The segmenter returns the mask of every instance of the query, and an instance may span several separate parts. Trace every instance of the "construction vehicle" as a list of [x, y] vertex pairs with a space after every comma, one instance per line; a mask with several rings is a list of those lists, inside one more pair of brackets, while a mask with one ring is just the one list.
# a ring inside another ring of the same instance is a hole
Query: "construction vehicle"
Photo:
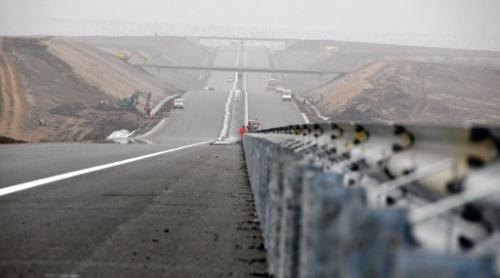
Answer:
[[129, 110], [134, 110], [139, 102], [139, 97], [143, 96], [146, 100], [144, 107], [146, 115], [147, 114], [149, 114], [151, 110], [151, 97], [152, 93], [149, 91], [150, 92], [145, 92], [138, 90], [136, 90], [133, 94], [128, 97], [125, 98], [118, 101], [117, 105], [120, 109]]
[[39, 125], [42, 126], [48, 126], [48, 124], [46, 120], [44, 119], [39, 119]]
[[282, 100], [285, 101], [292, 101], [293, 93], [294, 92], [290, 89], [288, 89], [284, 88], [282, 91]]
[[131, 55], [130, 57], [127, 53], [123, 52], [119, 52], [121, 51], [117, 52], [116, 52], [114, 56], [119, 59], [123, 61], [128, 62], [131, 57]]
[[292, 101], [293, 96], [292, 93], [287, 92], [283, 92], [282, 95], [282, 101]]
[[119, 59], [128, 63], [130, 63], [130, 59], [135, 56], [143, 60], [143, 63], [147, 65], [148, 61], [147, 57], [135, 51], [130, 53], [119, 51], [115, 53], [115, 57]]

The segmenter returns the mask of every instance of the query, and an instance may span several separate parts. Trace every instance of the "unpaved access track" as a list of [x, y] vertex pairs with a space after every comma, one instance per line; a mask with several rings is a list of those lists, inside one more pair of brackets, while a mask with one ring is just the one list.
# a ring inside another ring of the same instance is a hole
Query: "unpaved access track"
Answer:
[[0, 102], [1, 106], [0, 113], [0, 134], [6, 136], [14, 138], [21, 138], [22, 131], [21, 129], [21, 125], [23, 118], [23, 113], [22, 100], [20, 94], [15, 71], [6, 54], [3, 50], [3, 38], [0, 38]]

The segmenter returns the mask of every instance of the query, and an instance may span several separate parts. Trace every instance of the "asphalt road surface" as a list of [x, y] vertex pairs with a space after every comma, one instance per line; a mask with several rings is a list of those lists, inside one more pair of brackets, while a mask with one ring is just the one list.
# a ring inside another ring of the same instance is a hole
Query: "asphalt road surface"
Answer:
[[[207, 82], [206, 87], [212, 87], [214, 91], [204, 90], [194, 90], [187, 93], [183, 96], [185, 109], [172, 111], [163, 128], [150, 137], [150, 140], [159, 143], [176, 141], [184, 143], [193, 143], [217, 138], [222, 128], [224, 117], [224, 107], [227, 100], [229, 91], [233, 86], [232, 82], [228, 82], [228, 75], [234, 76], [235, 72], [212, 72]], [[237, 65], [238, 47], [220, 47], [215, 57], [214, 64], [222, 66], [233, 66]]]
[[[299, 110], [293, 101], [283, 101], [280, 94], [272, 90], [266, 89], [271, 74], [267, 73], [248, 73], [246, 76], [246, 84], [248, 96], [248, 114], [249, 119], [258, 119], [262, 124], [264, 128], [269, 128], [291, 124], [304, 123], [304, 121]], [[262, 67], [269, 68], [271, 67], [269, 62], [267, 53], [263, 47], [247, 47], [246, 56], [246, 62], [249, 67]]]
[[[0, 145], [0, 277], [248, 277], [265, 275], [266, 267], [265, 256], [246, 174], [241, 148], [238, 144], [219, 146], [210, 145], [205, 141], [215, 139], [221, 130], [224, 117], [224, 107], [231, 84], [227, 80], [228, 73], [211, 73], [208, 83], [215, 91], [194, 90], [185, 94], [185, 109], [173, 112], [161, 127], [148, 138], [154, 144], [66, 144]], [[264, 90], [268, 76], [259, 74], [248, 75], [249, 109], [251, 117], [257, 117], [268, 127], [275, 125], [301, 122], [300, 115], [292, 103], [283, 103], [278, 96]], [[219, 48], [215, 63], [221, 65], [236, 65], [237, 47]], [[265, 51], [258, 48], [248, 52], [248, 62], [260, 67], [266, 65]], [[200, 142], [204, 143], [179, 149], [174, 148]], [[137, 158], [133, 161], [123, 160]]]

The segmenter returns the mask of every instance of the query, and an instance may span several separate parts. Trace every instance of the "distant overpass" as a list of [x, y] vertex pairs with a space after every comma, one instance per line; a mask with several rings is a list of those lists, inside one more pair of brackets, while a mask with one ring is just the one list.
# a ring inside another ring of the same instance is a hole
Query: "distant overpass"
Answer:
[[185, 38], [190, 38], [204, 40], [225, 40], [246, 41], [260, 41], [281, 42], [288, 42], [292, 41], [293, 42], [301, 41], [304, 39], [292, 38], [277, 38], [255, 37], [247, 37], [225, 36], [185, 36]]
[[329, 74], [344, 74], [349, 72], [326, 70], [317, 70], [295, 69], [273, 69], [269, 68], [249, 67], [237, 67], [215, 66], [210, 67], [204, 66], [188, 66], [170, 65], [148, 64], [144, 64], [142, 65], [136, 65], [136, 66], [144, 68], [167, 69], [182, 70], [214, 71], [237, 72], [254, 72], [271, 73], [294, 74], [316, 74], [320, 75]]
[[201, 44], [202, 41], [212, 40], [215, 41], [232, 41], [247, 42], [251, 41], [256, 42], [264, 42], [279, 43], [283, 43], [286, 48], [296, 43], [305, 40], [300, 38], [291, 38], [283, 37], [279, 38], [261, 37], [237, 36], [178, 36], [178, 37], [187, 39], [197, 44]]

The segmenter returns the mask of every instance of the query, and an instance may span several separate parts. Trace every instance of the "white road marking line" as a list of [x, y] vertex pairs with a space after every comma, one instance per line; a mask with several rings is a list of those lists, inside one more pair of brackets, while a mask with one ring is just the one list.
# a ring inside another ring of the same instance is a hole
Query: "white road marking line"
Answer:
[[305, 113], [301, 113], [301, 115], [304, 120], [306, 124], [309, 124], [310, 122], [306, 114]]
[[57, 175], [10, 186], [4, 188], [0, 188], [0, 196], [2, 196], [47, 184], [54, 182], [63, 180], [82, 175], [111, 168], [157, 156], [198, 146], [205, 144], [207, 144], [212, 141], [205, 141], [197, 143], [183, 146], [154, 153], [137, 157], [127, 159], [107, 164], [105, 164], [88, 168]]
[[[248, 93], [245, 87], [244, 94], [244, 125], [246, 126], [248, 125], [249, 115], [248, 98]], [[244, 78], [246, 78], [245, 76]]]
[[[235, 76], [232, 88], [228, 93], [228, 97], [225, 104], [224, 111], [225, 112], [223, 121], [223, 125], [218, 137], [217, 141], [221, 141], [227, 139], [225, 138], [229, 137], [230, 125], [232, 117], [231, 110], [232, 112], [232, 103], [237, 86], [239, 80], [238, 79], [238, 72], [234, 72]], [[236, 60], [236, 67], [238, 67], [240, 54], [241, 44], [238, 47], [237, 51]]]
[[230, 90], [228, 94], [228, 97], [226, 101], [224, 109], [224, 113], [223, 126], [218, 138], [219, 141], [224, 139], [229, 136], [229, 131], [231, 119], [231, 106], [234, 96], [235, 90]]
[[[249, 117], [248, 116], [249, 113], [248, 100], [247, 84], [246, 79], [246, 72], [243, 73], [243, 78], [242, 83], [243, 81], [244, 99], [244, 125], [247, 126]], [[243, 46], [244, 52], [244, 67], [247, 67], [247, 61], [248, 55], [246, 46], [245, 45]]]
[[310, 121], [305, 113], [301, 112], [301, 110], [297, 104], [295, 100], [292, 100], [293, 103], [297, 110], [301, 115], [302, 118], [307, 125], [308, 123], [309, 125]]

